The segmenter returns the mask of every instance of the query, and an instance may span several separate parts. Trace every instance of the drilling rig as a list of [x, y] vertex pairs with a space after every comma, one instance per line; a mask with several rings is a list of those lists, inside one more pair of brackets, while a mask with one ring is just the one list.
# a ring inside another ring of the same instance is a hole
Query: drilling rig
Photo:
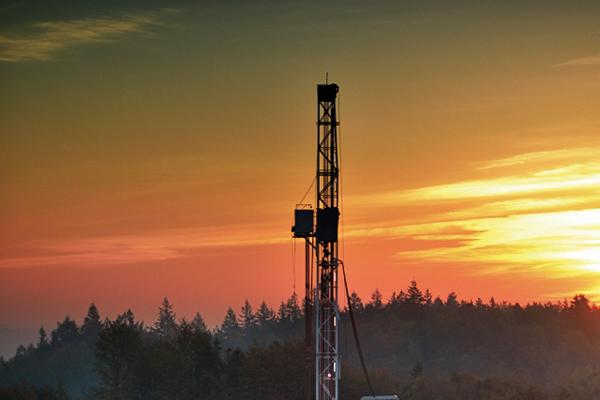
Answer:
[[301, 238], [305, 240], [305, 275], [306, 279], [304, 304], [306, 325], [305, 330], [306, 357], [305, 400], [311, 400], [311, 383], [314, 375], [315, 400], [339, 400], [340, 356], [339, 352], [338, 259], [339, 191], [338, 132], [337, 105], [339, 86], [333, 83], [317, 84], [317, 150], [315, 184], [315, 208], [308, 204], [297, 204], [295, 211], [295, 224], [292, 228], [293, 238]]

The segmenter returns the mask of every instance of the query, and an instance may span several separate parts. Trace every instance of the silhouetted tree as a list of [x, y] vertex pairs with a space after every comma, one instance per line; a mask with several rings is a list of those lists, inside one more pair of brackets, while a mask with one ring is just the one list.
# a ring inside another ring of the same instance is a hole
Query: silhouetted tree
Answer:
[[364, 308], [364, 306], [360, 297], [357, 293], [353, 291], [350, 296], [350, 304], [351, 308], [357, 312], [361, 312]]
[[274, 321], [275, 317], [274, 311], [269, 307], [264, 300], [257, 311], [256, 316], [257, 321], [260, 326], [267, 326]]
[[570, 303], [570, 309], [577, 313], [581, 314], [589, 312], [591, 308], [589, 304], [590, 302], [588, 298], [583, 294], [578, 294], [573, 297], [573, 298]]
[[74, 343], [78, 341], [80, 336], [78, 327], [75, 321], [70, 319], [67, 315], [61, 323], [57, 323], [57, 327], [51, 334], [51, 344], [55, 347], [63, 345], [69, 343]]
[[448, 294], [446, 301], [446, 306], [449, 307], [456, 307], [460, 304], [459, 303], [457, 299], [457, 296], [455, 292], [450, 292], [452, 293]]
[[191, 326], [194, 332], [198, 333], [199, 332], [207, 332], [208, 330], [203, 318], [199, 312], [197, 312], [194, 317], [194, 318], [191, 323]]
[[98, 399], [133, 399], [140, 398], [135, 386], [136, 371], [139, 366], [138, 357], [142, 348], [142, 328], [133, 320], [133, 315], [130, 311], [123, 314], [114, 321], [109, 321], [99, 335], [97, 344], [96, 363], [96, 371], [100, 379], [100, 386], [94, 391]]
[[23, 345], [19, 345], [17, 348], [15, 355], [15, 359], [20, 359], [24, 358], [27, 352], [27, 348]]
[[247, 329], [253, 329], [256, 325], [256, 318], [251, 306], [250, 302], [246, 299], [242, 307], [240, 316], [239, 320], [241, 321], [241, 326]]
[[302, 314], [301, 308], [298, 303], [298, 298], [296, 293], [294, 292], [286, 302], [285, 311], [285, 318], [292, 322], [299, 320]]
[[419, 289], [416, 281], [412, 280], [407, 290], [406, 299], [406, 303], [413, 305], [423, 305], [427, 302], [421, 290]]
[[403, 290], [399, 290], [401, 291], [399, 293], [393, 292], [388, 301], [388, 305], [395, 306], [402, 304], [406, 302], [406, 295]]
[[196, 328], [191, 324], [183, 322], [179, 326], [175, 349], [170, 350], [178, 356], [171, 359], [173, 369], [180, 371], [173, 381], [175, 387], [168, 396], [172, 397], [175, 392], [182, 392], [182, 398], [207, 399], [217, 399], [223, 364], [220, 355], [220, 348], [208, 331]]
[[428, 288], [426, 289], [423, 296], [424, 300], [424, 304], [428, 306], [432, 304], [432, 295]]
[[374, 308], [376, 309], [380, 309], [384, 306], [383, 305], [382, 295], [378, 288], [372, 293], [371, 298], [371, 300], [369, 304], [369, 306]]
[[237, 317], [235, 313], [231, 307], [229, 307], [222, 323], [219, 330], [220, 335], [224, 341], [231, 341], [236, 338], [240, 331], [240, 326], [238, 322]]
[[484, 309], [485, 307], [485, 305], [483, 301], [479, 296], [476, 300], [475, 305], [476, 308], [479, 309]]
[[50, 345], [49, 344], [47, 334], [43, 326], [41, 326], [38, 332], [39, 332], [38, 348], [45, 348]]
[[102, 328], [102, 324], [98, 310], [95, 304], [91, 303], [88, 310], [81, 327], [81, 331], [82, 335], [86, 340], [95, 344], [98, 335]]
[[165, 297], [159, 308], [158, 315], [157, 319], [152, 330], [157, 335], [167, 338], [174, 338], [177, 330], [176, 314], [173, 310], [173, 306], [169, 301], [167, 297]]

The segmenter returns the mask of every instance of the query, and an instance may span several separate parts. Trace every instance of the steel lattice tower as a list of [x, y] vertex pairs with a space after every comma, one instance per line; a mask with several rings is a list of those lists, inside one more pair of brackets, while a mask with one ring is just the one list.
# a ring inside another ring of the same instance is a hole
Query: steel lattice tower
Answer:
[[318, 104], [317, 138], [316, 205], [317, 211], [316, 246], [316, 276], [314, 301], [315, 323], [316, 400], [338, 400], [340, 366], [338, 324], [339, 319], [338, 298], [338, 244], [337, 237], [339, 213], [338, 203], [339, 199], [339, 179], [338, 150], [336, 101], [339, 88], [336, 84], [326, 84], [317, 86]]
[[305, 238], [305, 274], [306, 278], [305, 309], [306, 330], [305, 335], [306, 353], [305, 399], [310, 400], [311, 365], [315, 365], [315, 400], [338, 400], [340, 368], [338, 324], [339, 319], [338, 296], [338, 257], [339, 185], [338, 140], [336, 104], [339, 87], [335, 84], [318, 84], [317, 90], [317, 161], [315, 181], [316, 185], [316, 230], [315, 226], [315, 212], [309, 204], [297, 204], [295, 212], [295, 224], [292, 228], [294, 238]]

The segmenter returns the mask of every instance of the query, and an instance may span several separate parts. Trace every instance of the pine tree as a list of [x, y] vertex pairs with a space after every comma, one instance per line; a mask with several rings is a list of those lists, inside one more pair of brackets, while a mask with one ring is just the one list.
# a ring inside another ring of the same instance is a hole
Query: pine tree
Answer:
[[253, 312], [250, 302], [246, 299], [242, 307], [241, 312], [239, 319], [242, 326], [246, 329], [252, 329], [256, 324], [256, 318]]
[[[135, 318], [133, 313], [130, 308], [127, 311], [117, 316], [116, 321], [117, 323], [129, 326], [133, 326], [137, 325], [141, 327], [141, 324], [135, 322]], [[107, 317], [104, 324], [108, 324], [110, 321]]]
[[397, 305], [401, 304], [405, 302], [405, 295], [403, 291], [401, 289], [400, 293], [393, 292], [388, 301], [389, 306], [390, 305]]
[[81, 328], [81, 332], [84, 337], [88, 340], [95, 342], [98, 335], [102, 328], [102, 324], [98, 310], [94, 303], [91, 303], [88, 309], [88, 311]]
[[423, 297], [425, 305], [430, 306], [432, 303], [432, 295], [428, 288], [426, 290]]
[[62, 345], [68, 343], [73, 343], [77, 342], [80, 337], [79, 333], [79, 329], [75, 321], [66, 316], [62, 322], [57, 324], [57, 328], [51, 333], [51, 342], [52, 346], [57, 346]]
[[169, 301], [167, 297], [165, 297], [160, 307], [159, 308], [158, 317], [154, 325], [152, 331], [160, 336], [170, 338], [174, 338], [176, 334], [177, 330], [176, 314], [173, 310], [173, 306]]
[[199, 312], [197, 312], [193, 319], [191, 323], [192, 330], [196, 333], [202, 332], [206, 332], [208, 331], [207, 327], [203, 318]]
[[234, 335], [239, 332], [240, 328], [236, 315], [233, 309], [230, 306], [227, 311], [223, 322], [220, 327], [219, 331], [225, 340], [230, 339]]
[[298, 295], [294, 292], [287, 301], [285, 306], [287, 319], [291, 321], [294, 321], [299, 320], [302, 314], [301, 310], [298, 304], [297, 296]]
[[589, 304], [590, 302], [588, 298], [583, 294], [577, 294], [571, 299], [570, 304], [570, 310], [571, 310], [578, 314], [583, 314], [588, 312], [592, 309], [591, 308]]
[[377, 309], [381, 309], [383, 306], [382, 295], [378, 288], [372, 293], [371, 298], [369, 305], [372, 307]]
[[485, 309], [486, 307], [483, 301], [479, 296], [476, 300], [475, 305], [476, 308], [482, 310], [480, 309]]
[[446, 304], [447, 307], [457, 307], [459, 303], [458, 304], [457, 296], [455, 292], [451, 292], [447, 297]]
[[18, 346], [16, 351], [15, 356], [16, 359], [23, 358], [26, 354], [27, 350], [26, 347], [21, 344], [21, 345]]
[[275, 318], [275, 314], [273, 310], [269, 307], [268, 306], [265, 301], [263, 301], [260, 306], [256, 314], [256, 318], [259, 325], [261, 326], [265, 326], [272, 322]]
[[420, 289], [419, 289], [415, 280], [412, 280], [407, 290], [406, 301], [408, 304], [419, 305], [425, 304], [426, 301], [424, 296]]
[[43, 326], [41, 326], [39, 330], [39, 337], [38, 348], [44, 348], [48, 346], [49, 344], [47, 334]]
[[94, 398], [105, 399], [125, 399], [144, 398], [137, 392], [136, 381], [136, 369], [139, 364], [139, 357], [142, 352], [143, 345], [142, 338], [143, 329], [141, 324], [135, 322], [132, 311], [128, 311], [118, 316], [115, 321], [107, 321], [99, 335], [97, 343], [96, 360], [96, 372], [100, 381], [100, 385], [94, 389]]
[[359, 312], [363, 310], [364, 308], [364, 304], [363, 306], [362, 300], [357, 293], [353, 291], [350, 296], [350, 307], [351, 305], [353, 311]]
[[277, 313], [277, 320], [281, 322], [281, 321], [285, 321], [288, 319], [286, 306], [285, 302], [281, 302]]

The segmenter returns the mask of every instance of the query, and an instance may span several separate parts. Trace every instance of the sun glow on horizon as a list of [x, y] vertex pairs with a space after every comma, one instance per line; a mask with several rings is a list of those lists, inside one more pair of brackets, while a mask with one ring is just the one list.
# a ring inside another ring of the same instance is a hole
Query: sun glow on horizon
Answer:
[[[585, 148], [520, 154], [501, 160], [491, 160], [483, 170], [496, 171], [490, 178], [389, 192], [374, 193], [368, 196], [350, 196], [346, 201], [347, 207], [376, 214], [376, 208], [383, 210], [384, 215], [374, 216], [376, 223], [362, 224], [349, 221], [345, 234], [350, 241], [377, 238], [414, 241], [422, 244], [420, 249], [403, 249], [401, 241], [395, 251], [394, 262], [451, 263], [473, 264], [472, 274], [525, 271], [556, 276], [575, 275], [582, 271], [600, 272], [600, 221], [600, 191], [595, 189], [596, 183], [600, 184], [600, 165], [592, 161], [600, 156], [600, 152]], [[270, 223], [256, 230], [256, 226], [239, 225], [197, 229], [193, 228], [157, 230], [139, 234], [78, 239], [43, 244], [52, 254], [1, 259], [0, 267], [86, 263], [99, 264], [118, 264], [184, 257], [189, 250], [276, 245], [288, 242], [282, 231]], [[402, 214], [404, 209], [415, 202], [421, 206], [436, 205], [435, 211], [424, 210], [415, 215]], [[523, 172], [497, 176], [497, 171], [519, 165]], [[551, 162], [542, 168], [537, 164]]]
[[[471, 274], [525, 273], [534, 276], [558, 278], [599, 272], [596, 279], [600, 279], [600, 189], [600, 165], [593, 160], [600, 159], [600, 151], [586, 148], [520, 154], [501, 160], [491, 160], [483, 170], [496, 173], [488, 178], [384, 193], [367, 198], [360, 197], [349, 200], [360, 207], [368, 202], [379, 205], [390, 215], [394, 208], [415, 204], [416, 213], [422, 206], [422, 211], [417, 218], [409, 218], [370, 229], [362, 225], [349, 230], [348, 237], [375, 236], [393, 238], [421, 243], [418, 249], [398, 249], [394, 257], [397, 264], [410, 263], [431, 264], [471, 264]], [[426, 205], [437, 205], [435, 212], [427, 211]], [[502, 175], [497, 174], [503, 169], [514, 168]]]

